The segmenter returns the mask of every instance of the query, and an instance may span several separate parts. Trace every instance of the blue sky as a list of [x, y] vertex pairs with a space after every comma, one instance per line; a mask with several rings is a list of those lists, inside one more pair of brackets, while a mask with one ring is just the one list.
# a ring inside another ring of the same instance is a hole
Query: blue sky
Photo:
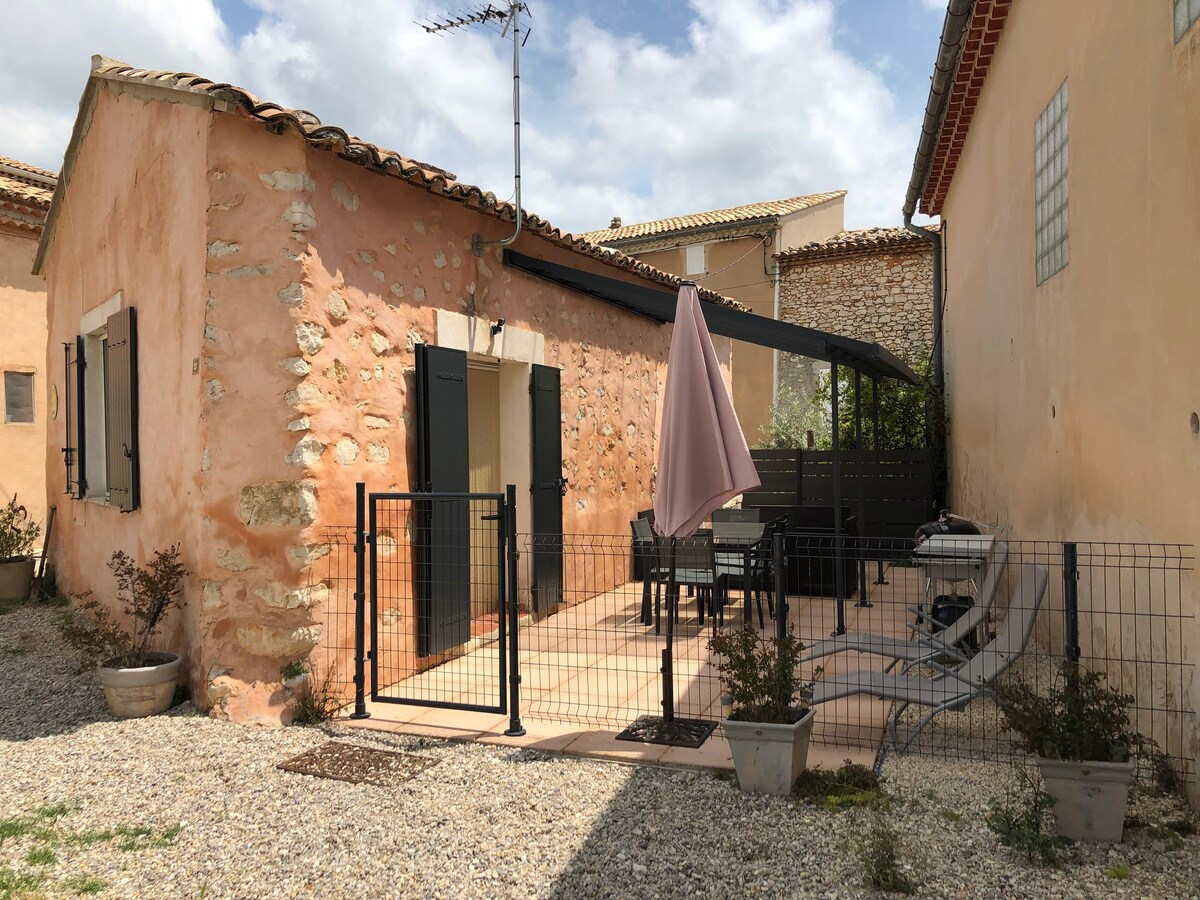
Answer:
[[[626, 223], [845, 187], [847, 227], [896, 224], [910, 168], [945, 6], [937, 0], [530, 0], [532, 33], [522, 55], [523, 206], [574, 232], [603, 227], [618, 214]], [[5, 11], [11, 26], [0, 38], [0, 120], [5, 122], [0, 154], [58, 169], [92, 52], [100, 52], [142, 67], [189, 71], [246, 87], [266, 99], [304, 108], [375, 143], [446, 168], [504, 198], [512, 192], [511, 45], [484, 28], [431, 37], [413, 23], [439, 13], [457, 13], [471, 4], [416, 0], [50, 0]], [[23, 19], [50, 43], [22, 42]]]

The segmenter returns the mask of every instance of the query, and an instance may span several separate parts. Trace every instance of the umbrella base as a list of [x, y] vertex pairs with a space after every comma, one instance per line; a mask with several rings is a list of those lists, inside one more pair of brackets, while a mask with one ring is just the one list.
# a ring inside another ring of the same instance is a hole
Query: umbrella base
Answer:
[[716, 721], [683, 719], [666, 719], [660, 716], [642, 716], [617, 735], [616, 739], [620, 740], [683, 747], [695, 749], [700, 747], [716, 728]]

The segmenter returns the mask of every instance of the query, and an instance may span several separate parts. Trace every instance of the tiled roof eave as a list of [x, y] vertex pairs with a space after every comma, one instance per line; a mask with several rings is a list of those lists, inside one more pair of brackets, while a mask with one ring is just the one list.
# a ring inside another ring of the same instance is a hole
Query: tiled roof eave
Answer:
[[780, 220], [845, 196], [846, 190], [832, 191], [691, 214], [676, 216], [645, 222], [586, 232], [582, 236], [594, 243], [608, 246], [637, 245], [640, 250], [645, 242], [660, 240], [681, 239], [707, 230], [734, 229], [770, 223], [778, 224]]
[[[146, 70], [103, 57], [93, 57], [93, 70], [80, 104], [80, 110], [35, 263], [35, 270], [40, 272], [53, 237], [59, 196], [69, 182], [73, 161], [95, 102], [95, 84], [99, 81], [116, 81], [157, 90], [177, 91], [192, 95], [219, 110], [247, 117], [278, 133], [292, 129], [314, 148], [336, 153], [342, 159], [420, 187], [502, 221], [515, 222], [518, 212], [515, 206], [478, 187], [458, 181], [451, 172], [357, 139], [338, 126], [323, 124], [315, 114], [264, 101], [248, 91], [230, 84], [213, 82], [194, 74]], [[600, 261], [661, 285], [678, 286], [680, 279], [616, 251], [609, 250], [560, 229], [536, 215], [522, 209], [522, 229], [569, 250]], [[702, 300], [739, 309], [743, 306], [710, 290], [700, 290]]]
[[1000, 41], [1013, 0], [976, 0], [959, 51], [958, 66], [938, 131], [938, 138], [920, 196], [920, 209], [924, 214], [932, 216], [940, 215], [962, 152], [993, 58]]

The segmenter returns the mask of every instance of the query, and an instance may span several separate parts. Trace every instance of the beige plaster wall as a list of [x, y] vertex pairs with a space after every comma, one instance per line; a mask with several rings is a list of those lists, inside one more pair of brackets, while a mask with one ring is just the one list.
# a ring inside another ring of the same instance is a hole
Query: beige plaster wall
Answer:
[[[45, 522], [47, 507], [47, 491], [45, 461], [48, 381], [46, 341], [46, 294], [43, 279], [30, 273], [38, 237], [28, 231], [0, 226], [0, 371], [33, 373], [34, 423], [6, 423], [0, 405], [0, 503], [7, 502], [15, 494], [36, 521]], [[3, 385], [0, 381], [0, 404], [3, 400]]]
[[[920, 249], [902, 253], [888, 252], [861, 253], [781, 263], [780, 276], [780, 320], [869, 342], [877, 342], [906, 360], [927, 359], [932, 345], [932, 250]], [[813, 361], [785, 353], [780, 360], [780, 381], [807, 395], [815, 387]]]
[[[743, 303], [755, 314], [775, 318], [775, 262], [772, 255], [782, 249], [830, 237], [844, 228], [844, 199], [839, 197], [814, 207], [782, 218], [777, 233], [762, 246], [762, 235], [707, 241], [705, 268], [714, 275], [694, 276], [702, 286]], [[763, 438], [762, 428], [769, 422], [771, 405], [774, 396], [775, 350], [735, 340], [732, 352], [732, 393], [737, 414], [748, 442], [753, 446]], [[686, 251], [683, 247], [649, 252], [628, 251], [651, 265], [686, 278]]]
[[[999, 523], [1015, 538], [1200, 543], [1200, 437], [1189, 423], [1200, 407], [1200, 384], [1193, 358], [1200, 329], [1200, 252], [1200, 28], [1175, 45], [1169, 4], [1139, 4], [1113, 0], [1013, 4], [943, 211], [949, 230], [945, 339], [954, 510]], [[1035, 283], [1033, 135], [1035, 120], [1064, 79], [1069, 79], [1069, 265], [1038, 288]], [[1182, 581], [1184, 610], [1200, 613], [1194, 573]], [[1193, 625], [1177, 637], [1194, 664], [1200, 651]], [[1200, 741], [1190, 734], [1187, 750], [1196, 757]], [[1182, 701], [1200, 709], [1200, 691]], [[1092, 634], [1101, 644], [1115, 635]]]
[[[198, 508], [202, 493], [197, 422], [201, 416], [201, 379], [191, 368], [201, 355], [204, 307], [205, 136], [209, 120], [199, 108], [171, 103], [150, 103], [105, 89], [99, 92], [95, 116], [75, 162], [68, 202], [59, 209], [58, 227], [46, 267], [49, 343], [46, 365], [49, 378], [64, 396], [63, 343], [75, 340], [84, 314], [121, 292], [123, 304], [138, 309], [141, 509], [127, 514], [99, 503], [60, 496], [51, 553], [62, 589], [74, 592], [92, 590], [97, 598], [115, 605], [113, 582], [106, 565], [112, 552], [119, 549], [144, 562], [154, 551], [179, 542], [184, 562], [193, 572], [202, 569]], [[161, 647], [183, 653], [193, 677], [202, 663], [195, 651], [201, 604], [198, 576], [187, 580], [183, 613], [173, 613], [160, 639]], [[49, 423], [44, 455], [48, 483], [56, 493], [64, 483], [65, 413]]]

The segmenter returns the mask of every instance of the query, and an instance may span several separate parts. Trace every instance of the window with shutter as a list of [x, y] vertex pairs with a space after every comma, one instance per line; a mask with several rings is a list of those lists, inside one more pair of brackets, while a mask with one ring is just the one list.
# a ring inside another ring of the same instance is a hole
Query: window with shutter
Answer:
[[63, 448], [68, 494], [130, 512], [140, 506], [138, 423], [137, 332], [135, 309], [131, 307], [120, 308], [121, 292], [83, 316], [82, 333], [73, 344], [64, 344], [66, 377], [65, 382], [66, 442]]
[[86, 495], [85, 461], [86, 439], [84, 400], [84, 338], [80, 335], [72, 342], [64, 343], [65, 366], [64, 371], [64, 400], [65, 444], [63, 448], [66, 476], [66, 493], [80, 500]]
[[107, 338], [104, 344], [104, 402], [106, 479], [109, 503], [124, 511], [133, 511], [139, 504], [137, 416], [136, 318], [134, 308], [128, 307], [107, 318]]

